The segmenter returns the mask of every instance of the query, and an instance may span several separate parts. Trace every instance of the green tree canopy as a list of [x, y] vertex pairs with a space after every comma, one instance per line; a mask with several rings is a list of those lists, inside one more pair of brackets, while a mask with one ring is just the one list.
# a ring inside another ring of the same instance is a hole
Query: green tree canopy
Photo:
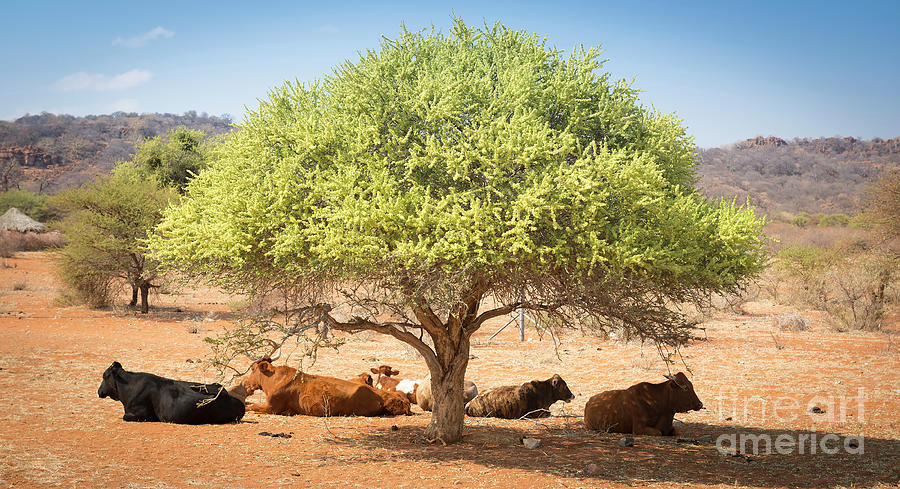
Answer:
[[599, 49], [576, 49], [567, 57], [535, 35], [498, 25], [473, 28], [456, 18], [449, 34], [405, 31], [316, 83], [288, 82], [274, 90], [213, 155], [209, 168], [188, 184], [186, 199], [168, 210], [152, 241], [157, 258], [231, 289], [253, 293], [280, 291], [293, 309], [344, 331], [373, 330], [396, 337], [420, 351], [431, 373], [436, 409], [425, 435], [452, 443], [462, 435], [462, 381], [469, 356], [469, 336], [487, 321], [521, 307], [557, 315], [567, 321], [678, 346], [689, 338], [690, 325], [669, 304], [701, 300], [709, 292], [734, 290], [762, 268], [761, 222], [751, 211], [723, 202], [709, 203], [695, 192], [693, 143], [675, 117], [640, 107], [637, 90], [603, 72]]
[[46, 196], [35, 194], [27, 190], [11, 189], [0, 193], [0, 216], [10, 208], [15, 207], [33, 219], [40, 221], [46, 221], [55, 217], [53, 211], [46, 206]]
[[162, 185], [176, 188], [180, 192], [184, 190], [185, 184], [206, 166], [204, 143], [205, 133], [198, 130], [191, 130], [183, 126], [179, 126], [163, 135], [155, 137], [144, 142], [137, 150], [132, 161], [149, 173], [158, 177]]
[[61, 250], [61, 279], [80, 299], [98, 306], [104, 305], [115, 291], [115, 283], [122, 280], [132, 286], [132, 305], [136, 304], [138, 291], [141, 291], [141, 312], [148, 312], [148, 292], [157, 276], [157, 262], [147, 256], [147, 235], [162, 218], [162, 212], [177, 195], [174, 190], [162, 186], [153, 178], [148, 178], [131, 163], [120, 163], [110, 175], [102, 176], [80, 187], [67, 190], [51, 198], [51, 204], [67, 214], [59, 224], [68, 244]]

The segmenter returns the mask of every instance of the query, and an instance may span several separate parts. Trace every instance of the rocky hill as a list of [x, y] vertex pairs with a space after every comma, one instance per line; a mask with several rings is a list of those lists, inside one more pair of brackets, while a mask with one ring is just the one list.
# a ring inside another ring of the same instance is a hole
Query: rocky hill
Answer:
[[45, 113], [21, 117], [13, 121], [0, 121], [0, 191], [10, 188], [21, 188], [44, 193], [53, 193], [63, 188], [82, 183], [95, 175], [109, 171], [118, 161], [127, 159], [141, 142], [179, 126], [202, 130], [211, 135], [221, 134], [232, 130], [231, 121], [224, 117], [211, 116], [190, 111], [182, 115], [170, 114], [140, 114], [119, 112], [109, 115], [78, 117]]
[[[786, 140], [772, 136], [760, 136], [726, 146], [698, 151], [699, 186], [707, 196], [749, 201], [764, 213], [791, 212], [855, 213], [859, 208], [869, 181], [886, 167], [900, 166], [900, 138], [863, 140], [850, 137]], [[16, 187], [44, 193], [54, 193], [60, 189], [79, 184], [98, 174], [109, 171], [117, 161], [127, 159], [141, 142], [181, 125], [215, 135], [232, 131], [230, 119], [191, 112], [182, 115], [118, 113], [83, 117], [47, 114], [26, 116], [11, 122], [0, 120], [0, 191]]]
[[819, 212], [852, 214], [858, 211], [870, 180], [882, 172], [884, 168], [900, 166], [900, 138], [863, 140], [850, 137], [786, 140], [772, 136], [751, 138], [728, 146], [699, 151], [698, 173], [702, 176], [699, 185], [703, 192], [712, 197], [736, 198], [741, 203], [748, 198], [752, 204], [767, 213], [805, 211], [811, 213]]

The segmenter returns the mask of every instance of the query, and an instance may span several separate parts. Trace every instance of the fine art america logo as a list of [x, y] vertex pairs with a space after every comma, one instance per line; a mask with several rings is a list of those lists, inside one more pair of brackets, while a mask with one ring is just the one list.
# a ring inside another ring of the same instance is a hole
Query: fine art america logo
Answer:
[[[805, 415], [810, 417], [811, 423], [864, 423], [865, 389], [859, 388], [855, 397], [818, 396], [805, 403], [789, 397], [767, 398], [756, 396], [747, 398], [719, 396], [715, 398], [715, 410], [724, 421], [740, 420], [747, 421], [752, 413], [753, 420], [772, 421], [778, 423], [790, 423]], [[768, 433], [756, 433], [740, 432], [719, 435], [714, 442], [720, 452], [758, 455], [781, 454], [823, 454], [832, 455], [841, 452], [852, 454], [864, 454], [864, 440], [863, 435], [851, 435], [847, 436], [813, 431], [803, 432], [795, 431], [779, 433], [774, 429]]]

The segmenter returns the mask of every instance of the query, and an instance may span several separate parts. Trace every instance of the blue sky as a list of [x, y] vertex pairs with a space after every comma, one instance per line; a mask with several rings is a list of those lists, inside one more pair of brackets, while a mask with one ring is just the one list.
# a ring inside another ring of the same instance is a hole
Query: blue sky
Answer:
[[377, 48], [382, 35], [394, 37], [403, 22], [410, 30], [433, 26], [446, 31], [452, 11], [471, 24], [501, 20], [505, 25], [545, 35], [551, 45], [567, 50], [576, 44], [603, 45], [608, 69], [616, 78], [634, 79], [643, 103], [680, 116], [701, 147], [716, 146], [763, 134], [784, 137], [854, 136], [863, 138], [900, 136], [900, 1], [869, 2], [624, 2], [566, 2], [488, 1], [443, 3], [431, 2], [259, 2], [65, 2], [0, 0], [0, 120], [43, 111], [81, 115], [124, 111], [180, 113], [191, 110], [241, 119], [245, 108], [287, 79], [311, 80], [322, 77], [343, 60], [356, 60], [358, 52]]

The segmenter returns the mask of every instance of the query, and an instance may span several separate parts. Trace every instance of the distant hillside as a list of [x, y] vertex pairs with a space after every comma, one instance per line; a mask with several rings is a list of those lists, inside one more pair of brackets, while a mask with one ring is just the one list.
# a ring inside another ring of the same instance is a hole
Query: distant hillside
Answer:
[[842, 138], [795, 139], [789, 142], [776, 137], [758, 137], [727, 146], [700, 151], [698, 173], [702, 176], [699, 186], [705, 194], [715, 197], [737, 198], [740, 203], [746, 201], [748, 194], [751, 203], [763, 212], [772, 213], [782, 211], [795, 213], [799, 211], [852, 214], [858, 211], [869, 181], [880, 173], [883, 168], [900, 166], [900, 138], [863, 140], [850, 137]]
[[231, 121], [225, 117], [210, 116], [190, 111], [182, 115], [170, 114], [142, 114], [117, 112], [113, 114], [81, 117], [47, 114], [25, 116], [13, 121], [0, 121], [0, 191], [17, 187], [43, 193], [52, 193], [64, 188], [82, 183], [96, 175], [110, 170], [117, 161], [128, 159], [137, 144], [181, 125], [215, 135], [231, 131]]
[[[900, 138], [863, 140], [837, 137], [788, 141], [775, 137], [757, 137], [728, 146], [698, 151], [699, 186], [706, 195], [744, 201], [749, 197], [751, 203], [765, 213], [788, 212], [817, 212], [853, 214], [858, 210], [869, 180], [880, 173], [884, 167], [900, 166]], [[182, 115], [118, 113], [107, 115], [80, 117], [46, 114], [22, 117], [12, 122], [0, 121], [0, 191], [17, 187], [44, 193], [54, 193], [64, 188], [82, 183], [96, 175], [110, 170], [117, 161], [127, 159], [139, 143], [181, 125], [216, 136], [233, 130], [230, 119], [191, 112]]]

